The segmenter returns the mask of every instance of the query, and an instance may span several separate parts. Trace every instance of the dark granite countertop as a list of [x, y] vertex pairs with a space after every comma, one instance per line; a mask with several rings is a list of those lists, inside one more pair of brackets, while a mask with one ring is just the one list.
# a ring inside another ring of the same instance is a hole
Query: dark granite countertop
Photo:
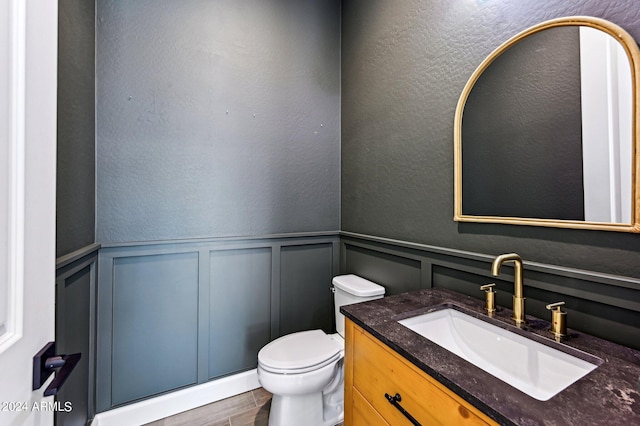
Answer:
[[[605, 340], [569, 329], [570, 338], [559, 344], [555, 342], [549, 332], [549, 322], [527, 316], [528, 323], [523, 330], [518, 330], [511, 319], [512, 311], [505, 308], [499, 309], [490, 320], [483, 308], [483, 301], [445, 289], [429, 289], [387, 297], [368, 302], [344, 306], [340, 309], [346, 316], [421, 369], [499, 423], [510, 425], [640, 425], [640, 352]], [[464, 308], [467, 312], [500, 326], [569, 352], [574, 348], [600, 358], [603, 362], [594, 370], [547, 401], [540, 401], [511, 386], [400, 324], [398, 320], [425, 313], [443, 304], [451, 304]]]

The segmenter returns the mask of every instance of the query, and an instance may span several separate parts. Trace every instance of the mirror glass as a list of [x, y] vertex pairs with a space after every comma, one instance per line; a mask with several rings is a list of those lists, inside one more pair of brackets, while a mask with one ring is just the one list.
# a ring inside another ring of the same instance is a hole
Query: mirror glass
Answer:
[[455, 127], [456, 162], [455, 221], [491, 222], [630, 231], [639, 231], [637, 213], [637, 129], [638, 47], [630, 36], [614, 24], [595, 18], [570, 17], [545, 22], [519, 34], [498, 48], [480, 65], [467, 84], [458, 104]]

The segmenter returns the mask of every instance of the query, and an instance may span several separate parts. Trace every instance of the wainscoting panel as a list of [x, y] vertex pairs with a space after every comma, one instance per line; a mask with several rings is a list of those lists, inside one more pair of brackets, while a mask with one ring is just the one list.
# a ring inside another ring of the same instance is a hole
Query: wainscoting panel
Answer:
[[329, 243], [321, 244], [289, 246], [282, 246], [280, 254], [281, 259], [280, 302], [280, 329], [279, 336], [302, 330], [321, 329], [330, 334], [335, 328], [333, 318], [333, 298], [330, 290], [332, 277], [337, 274], [337, 268], [333, 268], [333, 245]]
[[81, 353], [81, 359], [56, 397], [62, 407], [67, 402], [72, 403], [73, 411], [59, 411], [55, 413], [55, 421], [58, 426], [69, 425], [88, 424], [95, 414], [95, 333], [97, 266], [99, 245], [95, 244], [70, 255], [57, 259], [56, 266], [56, 349], [59, 354]]
[[101, 248], [99, 257], [100, 277], [98, 294], [96, 408], [100, 412], [172, 391], [255, 368], [257, 364], [257, 353], [268, 342], [291, 330], [318, 328], [333, 332], [331, 278], [338, 273], [339, 236], [337, 232], [237, 239], [233, 238], [146, 243], [112, 244]]
[[271, 267], [272, 263], [271, 247], [252, 249], [211, 251], [210, 256], [211, 268], [210, 266], [209, 343], [209, 378], [214, 378], [236, 372], [249, 370], [256, 367], [256, 354], [271, 339]]
[[112, 400], [113, 404], [121, 404], [173, 389], [197, 383], [198, 265], [198, 252], [122, 257], [113, 262], [113, 281]]
[[385, 250], [375, 250], [356, 244], [345, 243], [343, 247], [345, 263], [348, 267], [347, 271], [371, 280], [385, 287], [385, 295], [392, 295], [423, 288], [420, 260], [409, 254], [392, 253]]
[[[495, 282], [497, 291], [496, 302], [498, 306], [511, 308], [513, 291], [513, 268], [507, 265], [503, 267], [499, 277], [493, 277], [490, 272], [493, 256], [350, 233], [341, 232], [341, 273], [355, 273], [387, 287], [387, 294], [433, 287], [447, 288], [482, 300], [483, 294], [479, 289], [480, 285]], [[610, 275], [530, 262], [524, 260], [524, 292], [526, 299], [526, 313], [547, 320], [551, 317], [545, 305], [564, 300], [568, 327], [631, 347], [640, 349], [640, 279]]]

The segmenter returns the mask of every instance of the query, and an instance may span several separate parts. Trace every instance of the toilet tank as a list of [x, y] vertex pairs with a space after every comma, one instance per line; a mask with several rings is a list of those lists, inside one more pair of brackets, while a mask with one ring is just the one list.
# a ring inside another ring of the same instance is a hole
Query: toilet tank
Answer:
[[344, 337], [344, 315], [339, 312], [341, 306], [356, 303], [382, 298], [385, 292], [385, 288], [375, 283], [353, 274], [343, 275], [334, 277], [332, 281], [334, 294], [335, 317], [336, 321], [336, 329], [339, 335]]

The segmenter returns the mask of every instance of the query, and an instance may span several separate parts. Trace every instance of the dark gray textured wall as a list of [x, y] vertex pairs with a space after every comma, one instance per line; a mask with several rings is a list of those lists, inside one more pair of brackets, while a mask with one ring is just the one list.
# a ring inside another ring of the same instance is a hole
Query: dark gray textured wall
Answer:
[[131, 2], [108, 0], [98, 2], [97, 31], [97, 241], [112, 242], [204, 237], [237, 236], [339, 230], [340, 152], [340, 2], [280, 0], [260, 1], [147, 0]]
[[498, 2], [459, 0], [376, 2], [361, 0], [344, 0], [342, 8], [342, 230], [494, 255], [515, 250], [526, 260], [640, 278], [640, 235], [611, 232], [557, 229], [525, 226], [460, 223], [453, 222], [453, 122], [456, 103], [467, 80], [478, 65], [491, 51], [512, 36], [534, 24], [557, 17], [572, 15], [589, 15], [607, 19], [626, 29], [636, 40], [640, 40], [640, 9], [634, 0], [565, 1], [561, 0], [530, 1], [508, 0]]
[[95, 242], [95, 66], [95, 5], [93, 1], [77, 0], [59, 0], [58, 98], [57, 163], [57, 186], [56, 229], [57, 233], [56, 256], [59, 257], [79, 249]]

